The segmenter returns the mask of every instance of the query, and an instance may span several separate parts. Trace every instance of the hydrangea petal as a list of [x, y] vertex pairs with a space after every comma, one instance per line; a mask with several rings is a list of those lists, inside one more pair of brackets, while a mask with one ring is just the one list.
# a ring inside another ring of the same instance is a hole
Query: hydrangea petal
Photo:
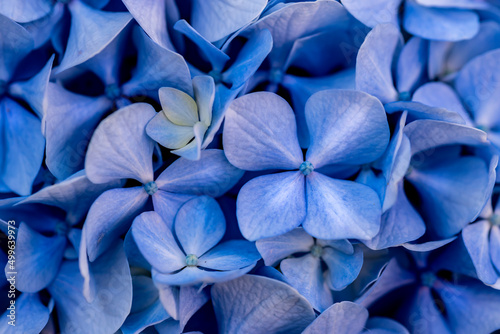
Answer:
[[174, 218], [181, 206], [186, 202], [196, 197], [194, 195], [178, 194], [164, 191], [159, 189], [152, 197], [154, 209], [155, 212], [157, 212], [170, 229], [173, 229], [174, 222]]
[[287, 233], [274, 237], [257, 240], [256, 247], [264, 260], [266, 265], [270, 266], [274, 266], [281, 260], [295, 253], [304, 252], [308, 252], [314, 244], [314, 239], [301, 228], [296, 228]]
[[132, 17], [129, 12], [112, 12], [96, 10], [80, 1], [74, 1], [68, 5], [71, 15], [71, 27], [68, 42], [64, 56], [57, 70], [58, 73], [80, 64], [94, 56], [103, 50], [125, 27], [131, 21]]
[[259, 92], [243, 96], [233, 102], [226, 113], [223, 137], [225, 153], [231, 163], [239, 168], [246, 170], [283, 169], [297, 169], [303, 160], [296, 133], [296, 123], [293, 111], [285, 100], [277, 95], [267, 92]]
[[52, 8], [51, 2], [47, 1], [29, 0], [24, 1], [0, 1], [0, 13], [13, 20], [22, 23], [38, 20], [51, 12]]
[[483, 220], [476, 223], [466, 226], [462, 231], [463, 240], [466, 248], [476, 269], [478, 277], [484, 282], [491, 285], [497, 281], [498, 275], [494, 268], [490, 254], [489, 233], [490, 235], [490, 222]]
[[49, 288], [51, 295], [55, 300], [60, 329], [63, 334], [74, 333], [75, 328], [83, 328], [93, 333], [115, 333], [123, 323], [131, 310], [132, 298], [132, 280], [128, 263], [121, 242], [117, 242], [113, 247], [95, 262], [91, 264], [91, 268], [96, 288], [96, 298], [90, 303], [85, 300], [81, 290], [83, 279], [79, 271], [77, 261], [68, 261], [64, 262], [57, 277]]
[[346, 254], [328, 247], [323, 249], [322, 257], [329, 269], [329, 273], [328, 274], [330, 287], [336, 290], [341, 290], [354, 281], [359, 275], [363, 262], [363, 253], [361, 247], [354, 247], [354, 254]]
[[5, 311], [1, 317], [5, 320], [0, 323], [0, 332], [7, 334], [15, 334], [19, 333], [28, 334], [40, 334], [49, 320], [50, 314], [50, 310], [41, 301], [38, 293], [33, 294], [29, 293], [23, 293], [15, 299], [15, 306], [16, 310], [15, 317], [15, 326], [13, 326], [8, 323], [10, 319], [8, 316], [10, 312], [10, 309]]
[[159, 323], [169, 318], [170, 317], [163, 306], [159, 300], [158, 300], [145, 309], [139, 312], [129, 314], [126, 320], [123, 324], [120, 329], [123, 334], [133, 334], [142, 333], [142, 331], [148, 327]]
[[280, 270], [282, 271], [290, 285], [296, 288], [302, 296], [306, 297], [314, 308], [321, 312], [330, 306], [333, 302], [333, 298], [331, 293], [323, 278], [323, 273], [320, 259], [315, 257], [310, 254], [305, 254], [307, 255], [297, 258], [284, 259], [280, 264]]
[[496, 226], [492, 226], [490, 232], [489, 240], [490, 246], [490, 254], [491, 260], [495, 266], [498, 271], [500, 271], [500, 227]]
[[164, 112], [159, 112], [147, 125], [146, 130], [147, 134], [154, 140], [163, 146], [172, 149], [176, 149], [181, 148], [188, 144], [190, 140], [192, 140], [194, 136], [193, 127], [180, 125], [175, 124], [168, 119]]
[[224, 215], [219, 205], [213, 198], [206, 196], [202, 196], [193, 199], [185, 203], [179, 210], [176, 216], [174, 225], [176, 236], [185, 254], [193, 254], [200, 257], [217, 244], [223, 238], [226, 228], [226, 224]]
[[357, 89], [368, 93], [378, 98], [383, 103], [393, 102], [398, 99], [398, 93], [394, 86], [392, 71], [394, 59], [398, 54], [403, 42], [402, 36], [398, 29], [394, 25], [388, 24], [382, 24], [377, 26], [368, 34], [359, 51], [356, 62], [356, 87]]
[[363, 92], [343, 90], [327, 90], [316, 93], [310, 97], [305, 106], [305, 114], [311, 138], [306, 160], [311, 162], [315, 169], [330, 164], [362, 164], [373, 161], [383, 154], [389, 142], [390, 133], [385, 112], [381, 103], [373, 97]]
[[368, 312], [364, 307], [349, 301], [343, 301], [345, 302], [336, 303], [331, 306], [306, 328], [303, 334], [317, 334], [328, 333], [333, 328], [335, 328], [335, 333], [342, 334], [359, 333], [364, 329], [366, 321], [368, 320]]
[[214, 103], [215, 93], [215, 86], [214, 79], [209, 76], [197, 76], [192, 79], [193, 87], [194, 94], [198, 110], [199, 120], [205, 124], [208, 128], [211, 124], [212, 118], [212, 111]]
[[229, 281], [248, 273], [254, 266], [249, 266], [239, 269], [227, 271], [209, 271], [203, 270], [198, 267], [192, 266], [194, 267], [186, 267], [177, 273], [171, 274], [165, 274], [157, 272], [153, 268], [152, 275], [154, 281], [162, 284], [184, 286], [202, 284], [212, 284], [212, 283]]
[[261, 258], [254, 244], [245, 240], [231, 240], [220, 244], [215, 247], [199, 258], [199, 266], [215, 270], [233, 270], [255, 265], [260, 258]]
[[179, 90], [168, 87], [162, 87], [159, 91], [159, 98], [164, 112], [168, 119], [175, 124], [185, 126], [192, 126], [199, 121], [197, 105], [191, 96]]
[[234, 332], [245, 334], [265, 332], [271, 334], [286, 332], [292, 334], [301, 332], [314, 318], [314, 312], [308, 301], [294, 289], [282, 282], [268, 278], [259, 276], [246, 275], [235, 280], [228, 282], [214, 285], [212, 289], [212, 299], [218, 323], [220, 333], [230, 333]]
[[138, 180], [145, 184], [153, 180], [153, 174], [152, 157], [155, 143], [146, 135], [145, 129], [147, 124], [156, 114], [153, 107], [144, 103], [134, 103], [115, 112], [100, 123], [91, 139], [85, 161], [86, 176], [94, 183], [103, 183], [121, 179], [130, 178]]
[[42, 131], [46, 138], [47, 143], [46, 152], [46, 164], [50, 171], [59, 179], [65, 179], [83, 168], [85, 156], [88, 144], [95, 128], [105, 113], [113, 105], [106, 97], [93, 98], [75, 94], [68, 91], [56, 84], [48, 82], [47, 91], [47, 106], [44, 112], [44, 117], [42, 121]]
[[402, 49], [397, 62], [397, 76], [396, 80], [397, 86], [397, 90], [401, 93], [408, 92], [412, 92], [422, 80], [426, 69], [428, 54], [428, 42], [418, 37], [412, 37], [405, 45]]
[[85, 222], [87, 251], [90, 261], [93, 261], [101, 254], [127, 230], [135, 216], [143, 210], [149, 196], [145, 191], [143, 187], [135, 187], [131, 188], [120, 188], [108, 190], [99, 196], [90, 208]]
[[457, 41], [469, 39], [476, 35], [479, 30], [479, 19], [478, 14], [471, 11], [467, 11], [456, 9], [431, 8], [422, 6], [412, 1], [406, 1], [404, 15], [404, 28], [410, 33], [423, 38], [432, 40]]
[[237, 200], [237, 212], [238, 222], [242, 235], [247, 239], [252, 241], [263, 238], [275, 236], [285, 233], [299, 226], [305, 218], [306, 212], [304, 177], [301, 172], [284, 172], [282, 173], [266, 175], [255, 178], [245, 184], [240, 191]]
[[307, 216], [303, 223], [304, 229], [313, 236], [324, 239], [340, 239], [351, 238], [368, 239], [374, 236], [378, 233], [380, 226], [381, 205], [378, 195], [372, 189], [367, 186], [350, 181], [338, 180], [332, 179], [319, 173], [314, 172], [306, 177]]
[[170, 229], [156, 212], [145, 212], [138, 216], [134, 221], [132, 227], [132, 231], [134, 239], [141, 252], [151, 265], [158, 270], [165, 273], [170, 273], [182, 268], [186, 265], [185, 260], [185, 255], [179, 247]]
[[[67, 239], [63, 236], [46, 237], [34, 231], [26, 224], [21, 224], [18, 230], [16, 243], [17, 243], [15, 260], [16, 259], [15, 265], [17, 273], [16, 278], [16, 288], [20, 291], [32, 293], [37, 292], [48, 286], [57, 274], [62, 260]], [[13, 271], [6, 268], [6, 272]]]
[[214, 197], [218, 197], [225, 193], [235, 185], [239, 180], [243, 174], [243, 172], [230, 164], [227, 160], [222, 150], [211, 149], [202, 151], [200, 159], [196, 161], [192, 161], [184, 158], [180, 158], [170, 165], [156, 180], [159, 189], [167, 192], [200, 195], [208, 195]]
[[354, 0], [343, 0], [342, 3], [349, 12], [353, 16], [367, 26], [372, 28], [379, 24], [388, 23], [398, 26], [398, 14], [400, 5], [403, 0], [376, 0], [368, 2], [361, 2]]
[[[33, 49], [34, 42], [28, 31], [20, 25], [8, 18], [0, 14], [0, 26], [2, 30], [2, 35], [0, 38], [0, 44], [2, 48], [2, 57], [0, 60], [0, 80], [7, 82], [10, 80], [19, 62]], [[5, 1], [0, 4], [4, 8], [0, 8], [1, 13], [7, 8], [4, 7], [13, 8], [11, 2]]]
[[0, 124], [2, 127], [2, 137], [0, 141], [1, 148], [0, 159], [1, 168], [0, 179], [4, 185], [8, 187], [11, 191], [21, 195], [27, 195], [31, 193], [31, 189], [43, 161], [43, 153], [45, 145], [45, 141], [40, 130], [40, 120], [35, 116], [19, 104], [8, 98], [4, 98], [0, 100]]

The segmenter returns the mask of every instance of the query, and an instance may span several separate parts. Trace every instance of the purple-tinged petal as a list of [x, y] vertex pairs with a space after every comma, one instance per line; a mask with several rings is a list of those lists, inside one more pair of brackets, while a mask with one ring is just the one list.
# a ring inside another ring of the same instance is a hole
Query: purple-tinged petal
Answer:
[[367, 26], [373, 28], [379, 24], [388, 23], [398, 26], [399, 24], [398, 16], [400, 4], [402, 3], [402, 0], [375, 0], [368, 2], [361, 2], [354, 0], [343, 0], [342, 3], [349, 12], [353, 16]]
[[198, 266], [215, 270], [234, 270], [249, 266], [254, 266], [261, 257], [256, 248], [254, 243], [249, 242], [245, 240], [231, 240], [220, 244], [215, 247], [199, 258]]
[[[304, 229], [313, 236], [323, 239], [340, 239], [351, 238], [368, 239], [374, 236], [378, 233], [380, 226], [381, 205], [377, 193], [367, 186], [352, 181], [336, 180], [325, 176], [319, 173], [314, 172], [306, 177], [307, 216], [303, 223]], [[288, 212], [294, 213], [294, 209]]]
[[90, 261], [93, 261], [116, 241], [120, 236], [126, 232], [134, 218], [143, 210], [149, 196], [145, 191], [143, 187], [134, 187], [132, 188], [120, 188], [108, 190], [99, 196], [90, 208], [85, 222], [87, 251]]
[[361, 333], [366, 334], [410, 334], [408, 330], [402, 325], [398, 322], [392, 319], [380, 317], [371, 317], [367, 322], [365, 326], [367, 328]]
[[301, 228], [296, 228], [287, 233], [274, 237], [257, 240], [256, 247], [264, 260], [266, 265], [271, 266], [277, 265], [277, 262], [295, 253], [304, 252], [308, 252], [314, 244], [314, 239]]
[[131, 21], [132, 17], [129, 12], [112, 12], [96, 10], [80, 1], [74, 1], [68, 5], [71, 15], [71, 27], [66, 50], [60, 64], [57, 69], [57, 73], [61, 72], [82, 63], [101, 52], [127, 25]]
[[189, 285], [208, 284], [233, 280], [249, 272], [253, 267], [253, 265], [239, 269], [227, 271], [207, 271], [195, 266], [188, 266], [176, 273], [172, 274], [164, 274], [153, 269], [152, 276], [154, 281], [162, 284], [171, 285], [185, 286]]
[[359, 275], [363, 262], [363, 253], [361, 247], [354, 247], [354, 254], [346, 254], [328, 247], [323, 249], [321, 257], [326, 263], [329, 269], [328, 273], [329, 285], [333, 290], [341, 290], [354, 281]]
[[390, 133], [385, 112], [381, 103], [375, 98], [363, 92], [344, 90], [327, 90], [316, 93], [310, 97], [305, 106], [305, 112], [307, 123], [311, 138], [306, 158], [316, 168], [331, 164], [355, 164], [359, 165], [373, 161], [383, 154], [389, 142]]
[[377, 97], [383, 104], [398, 100], [398, 93], [394, 86], [392, 71], [394, 59], [399, 55], [399, 51], [403, 43], [403, 38], [397, 27], [391, 24], [382, 24], [377, 26], [368, 34], [359, 51], [356, 62], [356, 88]]
[[88, 178], [95, 183], [104, 183], [127, 178], [135, 179], [145, 184], [153, 180], [153, 173], [152, 158], [154, 147], [154, 143], [146, 134], [145, 130], [147, 123], [157, 114], [152, 106], [144, 103], [135, 103], [115, 112], [100, 123], [91, 139], [85, 161], [86, 173]]
[[42, 131], [46, 138], [47, 143], [46, 152], [46, 164], [50, 171], [59, 179], [65, 179], [83, 168], [87, 147], [95, 128], [105, 113], [111, 108], [112, 104], [106, 97], [95, 98], [78, 95], [70, 92], [58, 85], [49, 82], [47, 89], [47, 106], [43, 113], [42, 126]]
[[443, 247], [443, 246], [448, 244], [455, 240], [457, 237], [455, 236], [450, 238], [441, 240], [434, 241], [430, 241], [418, 244], [412, 243], [406, 243], [402, 244], [403, 247], [409, 250], [416, 252], [427, 252]]
[[34, 293], [48, 286], [57, 274], [61, 263], [66, 245], [66, 240], [65, 236], [59, 235], [52, 237], [46, 237], [34, 231], [26, 224], [21, 224], [18, 230], [16, 242], [17, 246], [15, 250], [15, 269], [11, 268], [7, 263], [6, 271], [7, 277], [9, 272], [17, 271], [16, 280], [16, 289], [23, 292]]
[[152, 197], [154, 209], [155, 212], [157, 212], [170, 229], [173, 229], [174, 222], [174, 218], [177, 213], [182, 205], [186, 202], [196, 197], [195, 195], [178, 194], [164, 191], [159, 189]]
[[241, 189], [238, 195], [237, 202], [237, 212], [238, 222], [242, 235], [247, 239], [253, 241], [259, 239], [281, 235], [292, 230], [300, 225], [304, 219], [306, 214], [306, 204], [305, 199], [304, 176], [299, 172], [282, 172], [284, 173], [273, 174], [260, 176], [246, 183]]
[[265, 332], [271, 334], [287, 332], [291, 334], [300, 333], [314, 318], [314, 312], [308, 301], [294, 289], [288, 285], [279, 281], [259, 276], [247, 275], [232, 281], [214, 285], [211, 294], [220, 333], [231, 333], [235, 332], [245, 334]]
[[53, 7], [52, 3], [48, 1], [28, 0], [21, 1], [0, 1], [0, 14], [4, 15], [13, 20], [22, 23], [24, 23], [37, 20], [42, 18], [50, 13]]
[[67, 261], [63, 263], [58, 275], [48, 290], [55, 301], [61, 334], [74, 333], [75, 329], [81, 329], [93, 333], [115, 333], [123, 323], [131, 310], [132, 298], [132, 280], [128, 263], [123, 248], [123, 243], [118, 242], [95, 262], [90, 265], [96, 289], [95, 299], [90, 303], [86, 301], [82, 292], [83, 279], [79, 271], [77, 261]]
[[284, 99], [272, 93], [266, 92], [259, 92], [246, 95], [235, 100], [226, 112], [223, 136], [224, 146], [224, 152], [231, 163], [241, 169], [254, 171], [268, 169], [297, 169], [304, 159], [297, 138], [295, 117], [292, 109]]
[[215, 246], [223, 238], [226, 228], [226, 224], [224, 215], [216, 200], [207, 196], [201, 196], [188, 201], [180, 208], [176, 216], [174, 225], [176, 237], [180, 244], [186, 255], [193, 254], [199, 257]]
[[446, 110], [448, 109], [434, 107], [423, 104], [419, 102], [409, 101], [399, 101], [395, 102], [392, 102], [384, 105], [385, 111], [389, 114], [405, 111], [408, 113], [408, 117], [409, 121], [416, 119], [424, 119], [440, 121], [444, 121], [449, 123], [464, 124], [465, 122], [461, 115], [454, 111]]
[[301, 257], [285, 259], [280, 264], [280, 269], [291, 286], [292, 286], [298, 290], [300, 294], [306, 298], [316, 310], [322, 312], [331, 305], [333, 304], [333, 297], [328, 287], [323, 278], [323, 272], [320, 259], [310, 254], [307, 254]]
[[244, 172], [230, 164], [227, 160], [222, 150], [211, 149], [202, 151], [200, 159], [196, 161], [192, 161], [184, 158], [180, 158], [170, 165], [155, 181], [159, 189], [167, 192], [200, 195], [208, 195], [214, 197], [218, 197], [225, 193], [235, 185], [240, 179]]
[[186, 265], [185, 260], [185, 255], [179, 247], [170, 229], [156, 212], [145, 212], [138, 216], [134, 221], [132, 227], [132, 231], [135, 242], [143, 255], [154, 268], [164, 273], [170, 273], [182, 268]]
[[323, 334], [330, 333], [333, 328], [336, 334], [349, 334], [360, 333], [365, 327], [366, 322], [368, 319], [368, 311], [362, 306], [349, 301], [339, 302], [334, 304], [326, 310], [306, 328], [303, 334]]
[[499, 277], [492, 263], [489, 239], [490, 239], [490, 223], [484, 219], [480, 221], [466, 226], [462, 231], [463, 240], [469, 254], [477, 272], [478, 278], [486, 284], [491, 285], [495, 283]]

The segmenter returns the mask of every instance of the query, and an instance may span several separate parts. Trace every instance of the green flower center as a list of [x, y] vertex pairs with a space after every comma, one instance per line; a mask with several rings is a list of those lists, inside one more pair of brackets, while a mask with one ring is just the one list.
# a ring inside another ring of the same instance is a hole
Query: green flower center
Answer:
[[302, 174], [306, 176], [310, 174], [314, 169], [314, 167], [311, 162], [307, 161], [305, 161], [300, 165], [299, 169]]
[[151, 195], [155, 194], [158, 190], [158, 188], [157, 184], [153, 181], [151, 181], [143, 186], [146, 192], [150, 195]]
[[196, 255], [192, 254], [188, 254], [186, 257], [185, 261], [187, 266], [191, 267], [199, 265], [198, 264], [198, 257]]

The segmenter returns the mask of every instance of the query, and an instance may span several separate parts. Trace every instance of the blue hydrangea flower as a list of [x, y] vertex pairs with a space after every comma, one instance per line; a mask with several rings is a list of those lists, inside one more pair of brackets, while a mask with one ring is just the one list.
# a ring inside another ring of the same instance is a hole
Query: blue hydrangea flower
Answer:
[[[359, 246], [353, 246], [348, 240], [341, 240], [331, 241], [312, 238], [300, 227], [280, 236], [258, 240], [256, 246], [264, 260], [266, 265], [278, 265], [286, 280], [304, 296], [312, 304], [314, 308], [322, 312], [332, 304], [333, 300], [330, 289], [339, 290], [343, 289], [355, 279], [360, 272], [363, 261], [363, 254]], [[327, 270], [322, 269], [326, 264]]]
[[240, 230], [245, 238], [252, 240], [283, 234], [302, 224], [306, 232], [317, 238], [326, 239], [360, 238], [365, 239], [373, 237], [378, 231], [380, 222], [380, 200], [373, 190], [359, 183], [331, 178], [323, 174], [321, 168], [331, 165], [338, 170], [350, 165], [361, 165], [377, 159], [384, 151], [388, 143], [389, 131], [385, 113], [379, 101], [365, 93], [355, 91], [327, 90], [315, 94], [307, 102], [305, 112], [311, 138], [305, 159], [298, 143], [294, 113], [286, 101], [274, 94], [265, 92], [249, 94], [234, 101], [227, 112], [223, 136], [225, 154], [230, 162], [241, 169], [253, 171], [274, 169], [291, 171], [261, 176], [248, 182], [239, 192], [237, 213]]
[[233, 240], [217, 245], [224, 235], [226, 227], [224, 215], [216, 201], [209, 197], [203, 196], [188, 201], [180, 208], [175, 218], [172, 232], [169, 225], [155, 212], [147, 212], [140, 215], [135, 219], [132, 228], [133, 235], [138, 247], [144, 256], [152, 266], [152, 275], [155, 282], [168, 285], [192, 285], [204, 283], [212, 283], [232, 279], [242, 275], [251, 270], [260, 258], [254, 244], [243, 240]]

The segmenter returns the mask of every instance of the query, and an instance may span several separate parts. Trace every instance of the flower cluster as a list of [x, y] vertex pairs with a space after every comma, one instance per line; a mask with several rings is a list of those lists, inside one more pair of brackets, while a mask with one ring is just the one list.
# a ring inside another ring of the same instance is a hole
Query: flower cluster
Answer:
[[494, 0], [57, 0], [0, 1], [0, 266], [1, 333], [125, 333], [251, 333], [386, 333], [487, 334], [500, 329], [500, 177], [496, 178], [500, 147], [500, 1]]

